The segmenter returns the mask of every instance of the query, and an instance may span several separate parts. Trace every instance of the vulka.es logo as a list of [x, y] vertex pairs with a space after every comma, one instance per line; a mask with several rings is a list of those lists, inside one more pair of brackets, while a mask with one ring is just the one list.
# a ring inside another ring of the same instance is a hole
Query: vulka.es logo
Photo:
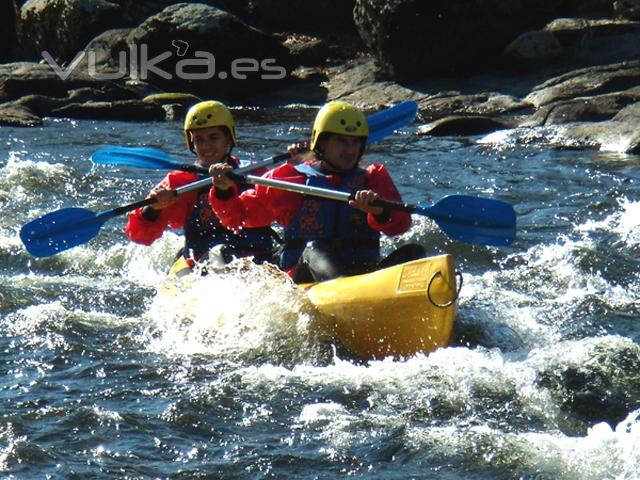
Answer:
[[286, 77], [286, 69], [275, 64], [276, 58], [268, 58], [260, 60], [252, 58], [238, 58], [233, 60], [229, 66], [229, 73], [225, 70], [217, 70], [215, 57], [212, 53], [198, 50], [194, 52], [193, 57], [186, 57], [189, 46], [187, 42], [175, 40], [171, 43], [176, 49], [177, 56], [181, 58], [175, 65], [175, 72], [171, 73], [159, 67], [158, 64], [170, 58], [175, 54], [171, 51], [166, 51], [149, 59], [147, 44], [142, 44], [138, 47], [132, 44], [128, 52], [122, 51], [118, 52], [118, 71], [98, 72], [96, 66], [96, 52], [91, 50], [79, 52], [69, 64], [64, 68], [59, 65], [48, 51], [43, 51], [42, 56], [60, 79], [66, 80], [75, 70], [86, 56], [88, 75], [98, 80], [114, 80], [126, 77], [128, 69], [131, 79], [147, 80], [150, 73], [170, 81], [173, 77], [185, 80], [208, 80], [216, 77], [222, 80], [230, 78], [237, 80], [244, 80], [248, 78], [247, 74], [259, 74], [259, 78], [265, 80], [279, 80]]

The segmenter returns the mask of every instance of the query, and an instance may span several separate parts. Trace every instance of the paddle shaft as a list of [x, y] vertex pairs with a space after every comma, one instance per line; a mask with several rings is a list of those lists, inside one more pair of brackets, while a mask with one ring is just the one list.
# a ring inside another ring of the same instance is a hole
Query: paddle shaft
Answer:
[[[142, 200], [99, 213], [96, 218], [104, 221], [129, 212], [155, 203], [156, 198], [147, 198]], [[257, 162], [235, 170], [235, 174], [243, 178], [243, 173], [249, 172], [264, 167], [287, 160], [291, 155], [286, 153]], [[211, 177], [191, 183], [173, 190], [173, 194], [177, 197], [188, 192], [205, 188], [210, 187], [213, 182]], [[196, 167], [187, 171], [201, 174], [208, 173], [208, 168], [202, 166], [185, 164], [186, 167]]]
[[[516, 216], [512, 206], [505, 202], [498, 200], [460, 195], [452, 195], [442, 199], [432, 206], [415, 205], [407, 203], [382, 199], [377, 199], [370, 204], [388, 209], [424, 215], [434, 220], [447, 235], [457, 240], [473, 244], [502, 246], [510, 244], [516, 236]], [[355, 193], [334, 190], [267, 178], [229, 172], [226, 176], [237, 182], [276, 188], [306, 195], [310, 195], [337, 201], [346, 202], [354, 199]]]
[[[241, 174], [238, 172], [230, 172], [226, 176], [239, 183], [245, 183], [276, 188], [297, 193], [305, 194], [342, 202], [348, 202], [355, 198], [355, 193], [346, 192], [318, 187], [314, 187], [303, 184], [299, 184], [267, 178]], [[376, 199], [372, 205], [411, 213], [417, 211], [417, 206], [401, 202], [381, 199]]]

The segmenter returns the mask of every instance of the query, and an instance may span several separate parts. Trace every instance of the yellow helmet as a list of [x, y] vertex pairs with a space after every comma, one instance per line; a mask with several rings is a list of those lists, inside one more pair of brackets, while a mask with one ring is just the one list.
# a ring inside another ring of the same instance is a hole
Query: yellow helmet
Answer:
[[315, 150], [319, 136], [323, 133], [333, 133], [343, 135], [358, 137], [364, 137], [365, 141], [369, 133], [368, 125], [366, 117], [360, 110], [348, 103], [343, 101], [334, 101], [326, 104], [321, 108], [316, 117], [314, 123], [311, 136], [311, 150]]
[[184, 130], [186, 142], [189, 149], [193, 151], [193, 144], [189, 132], [193, 130], [214, 127], [226, 127], [230, 135], [234, 147], [236, 143], [236, 136], [234, 120], [228, 108], [220, 102], [216, 101], [204, 101], [193, 105], [186, 114], [184, 125]]

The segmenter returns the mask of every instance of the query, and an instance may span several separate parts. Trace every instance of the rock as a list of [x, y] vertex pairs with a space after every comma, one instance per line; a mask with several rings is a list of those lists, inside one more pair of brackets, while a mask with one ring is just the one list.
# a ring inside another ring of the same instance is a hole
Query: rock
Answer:
[[85, 87], [100, 87], [102, 83], [81, 72], [72, 71], [66, 79], [62, 79], [49, 65], [25, 62], [0, 65], [0, 101], [7, 101], [19, 98], [25, 95], [37, 94], [66, 97], [69, 90]]
[[41, 95], [28, 95], [14, 101], [6, 103], [4, 105], [13, 107], [26, 109], [31, 113], [40, 117], [50, 116], [51, 112], [56, 108], [59, 108], [70, 102], [66, 99], [58, 98]]
[[343, 100], [354, 104], [366, 109], [374, 110], [387, 105], [410, 99], [419, 100], [423, 95], [390, 81], [378, 81], [378, 69], [372, 58], [362, 58], [343, 66], [327, 69], [329, 78], [325, 85], [327, 89], [327, 100]]
[[16, 23], [16, 13], [14, 9], [15, 4], [13, 2], [5, 0], [4, 2], [0, 2], [0, 18], [4, 19], [4, 24], [2, 29], [0, 29], [0, 62], [9, 61], [12, 55], [14, 50], [17, 46]]
[[640, 389], [638, 385], [636, 372], [640, 365], [640, 348], [632, 341], [624, 337], [610, 336], [585, 340], [567, 345], [559, 345], [539, 355], [537, 370], [537, 385], [548, 390], [550, 395], [555, 398], [563, 412], [583, 424], [584, 431], [595, 423], [605, 421], [614, 428], [620, 422], [634, 409], [640, 399]]
[[627, 122], [631, 123], [635, 122], [638, 126], [640, 123], [640, 98], [637, 101], [629, 105], [622, 109], [617, 113], [613, 119], [614, 121]]
[[75, 103], [81, 103], [87, 101], [108, 101], [141, 99], [142, 94], [135, 88], [110, 82], [102, 84], [98, 87], [87, 87], [68, 91], [68, 99]]
[[636, 0], [617, 0], [613, 2], [613, 9], [617, 17], [624, 18], [634, 20], [640, 19], [640, 1]]
[[[131, 54], [127, 38], [134, 29], [128, 28], [122, 29], [113, 29], [105, 31], [94, 38], [84, 47], [85, 55], [77, 65], [76, 70], [85, 72], [93, 78], [99, 79], [125, 79], [129, 77]], [[118, 75], [114, 74], [118, 71]]]
[[183, 104], [177, 103], [172, 103], [168, 104], [163, 104], [161, 105], [165, 112], [165, 120], [170, 121], [177, 121], [182, 119], [185, 117], [187, 110]]
[[159, 93], [150, 95], [143, 98], [143, 102], [154, 103], [162, 106], [167, 105], [180, 105], [187, 108], [203, 100], [199, 97], [188, 93]]
[[636, 87], [626, 91], [588, 97], [581, 97], [553, 102], [542, 107], [529, 119], [520, 126], [532, 126], [561, 124], [575, 122], [598, 122], [613, 119], [624, 107], [640, 100], [640, 87]]
[[18, 34], [18, 41], [35, 56], [41, 59], [42, 52], [46, 51], [57, 61], [68, 61], [74, 58], [94, 35], [116, 24], [122, 9], [116, 2], [104, 0], [29, 0], [21, 7]]
[[524, 110], [528, 108], [527, 104], [512, 96], [502, 94], [495, 92], [487, 92], [475, 94], [462, 94], [456, 91], [451, 92], [441, 92], [437, 94], [426, 97], [419, 101], [420, 116], [424, 120], [433, 120], [453, 115], [474, 116], [484, 117], [500, 115]]
[[290, 35], [283, 44], [289, 51], [295, 64], [302, 66], [308, 66], [321, 65], [325, 63], [330, 54], [330, 47], [326, 42], [318, 38], [299, 35]]
[[259, 27], [276, 31], [289, 32], [318, 33], [325, 32], [347, 32], [355, 36], [357, 32], [353, 19], [354, 0], [329, 0], [319, 1], [297, 0], [251, 0], [246, 11], [249, 17], [260, 22]]
[[155, 121], [164, 120], [166, 114], [162, 106], [152, 103], [144, 102], [140, 100], [122, 100], [124, 101], [104, 102], [98, 102], [92, 101], [81, 103], [71, 103], [59, 108], [52, 109], [51, 116], [100, 120], [146, 121]]
[[562, 48], [559, 41], [553, 32], [544, 31], [533, 31], [524, 33], [519, 36], [505, 48], [504, 55], [518, 62], [528, 66], [537, 65], [541, 65], [548, 61], [557, 59], [561, 56]]
[[449, 116], [420, 127], [418, 133], [422, 135], [441, 136], [463, 135], [468, 136], [485, 134], [512, 127], [507, 122], [484, 116]]
[[558, 16], [572, 12], [576, 14], [611, 11], [611, 0], [560, 0], [540, 3], [536, 0], [501, 0], [481, 1], [453, 0], [446, 2], [422, 2], [411, 0], [355, 0], [354, 19], [361, 37], [371, 51], [375, 52], [384, 72], [400, 81], [417, 80], [439, 73], [456, 73], [485, 70], [495, 65], [505, 47], [521, 33], [534, 29]]
[[39, 126], [43, 124], [41, 118], [36, 115], [27, 107], [15, 106], [4, 104], [0, 104], [0, 126], [7, 126], [28, 127]]
[[625, 20], [606, 18], [599, 19], [581, 18], [558, 18], [548, 23], [542, 30], [552, 32], [565, 47], [581, 45], [583, 46], [593, 39], [598, 37], [622, 35], [629, 33], [637, 33], [640, 28], [640, 22]]
[[276, 38], [249, 26], [233, 15], [208, 5], [180, 3], [166, 8], [161, 12], [149, 18], [130, 34], [128, 41], [138, 48], [139, 69], [131, 74], [131, 78], [144, 80], [165, 90], [188, 91], [208, 99], [214, 91], [217, 98], [232, 98], [243, 99], [246, 94], [263, 92], [278, 88], [280, 83], [286, 80], [290, 62], [289, 54]]
[[626, 20], [602, 19], [562, 18], [548, 23], [543, 29], [523, 33], [506, 48], [504, 54], [507, 62], [516, 61], [517, 67], [540, 70], [540, 67], [548, 67], [551, 60], [555, 66], [562, 66], [566, 69], [602, 64], [617, 63], [627, 60], [640, 57], [640, 22], [633, 22]]
[[560, 100], [574, 98], [580, 96], [591, 96], [629, 89], [640, 85], [640, 61], [631, 61], [617, 64], [605, 65], [580, 69], [551, 79], [536, 87], [524, 100], [537, 108]]
[[[123, 27], [135, 27], [144, 21], [149, 17], [156, 14], [171, 5], [178, 2], [175, 0], [108, 0], [120, 4], [121, 8], [120, 21], [118, 26]], [[198, 0], [198, 3], [207, 4], [213, 4], [220, 3], [213, 0]], [[229, 3], [229, 0], [227, 0], [223, 3]]]

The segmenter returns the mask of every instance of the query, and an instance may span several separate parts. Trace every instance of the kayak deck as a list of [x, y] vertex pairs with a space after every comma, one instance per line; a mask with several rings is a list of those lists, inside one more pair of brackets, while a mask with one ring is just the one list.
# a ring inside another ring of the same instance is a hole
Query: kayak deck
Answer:
[[384, 358], [388, 356], [405, 357], [420, 353], [429, 353], [449, 343], [455, 318], [457, 303], [456, 278], [452, 255], [441, 255], [413, 261], [366, 274], [341, 278], [304, 286], [310, 300], [321, 314], [315, 322], [322, 333], [338, 341], [356, 356], [363, 360]]

